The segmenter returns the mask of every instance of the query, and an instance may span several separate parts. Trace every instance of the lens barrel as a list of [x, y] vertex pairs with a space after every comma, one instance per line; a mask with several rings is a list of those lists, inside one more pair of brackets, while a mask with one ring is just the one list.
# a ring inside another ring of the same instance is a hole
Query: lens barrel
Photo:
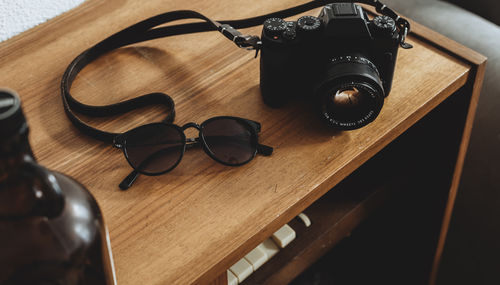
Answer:
[[331, 126], [338, 129], [349, 130], [360, 128], [372, 122], [378, 115], [383, 105], [385, 95], [380, 75], [375, 65], [370, 61], [364, 57], [359, 55], [347, 55], [333, 58], [327, 66], [325, 79], [321, 81], [318, 87], [316, 93], [320, 106], [321, 115], [327, 122]]

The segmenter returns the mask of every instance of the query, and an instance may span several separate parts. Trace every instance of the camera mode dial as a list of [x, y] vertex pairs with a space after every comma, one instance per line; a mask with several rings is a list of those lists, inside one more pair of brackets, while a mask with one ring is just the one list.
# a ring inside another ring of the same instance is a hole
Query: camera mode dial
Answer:
[[396, 31], [396, 25], [395, 21], [391, 18], [387, 16], [378, 16], [373, 19], [374, 28], [375, 30], [376, 31], [382, 34], [391, 34]]
[[300, 18], [299, 18], [297, 22], [297, 27], [302, 31], [307, 31], [307, 32], [319, 30], [321, 26], [321, 22], [319, 18], [312, 16], [304, 16]]
[[280, 18], [269, 18], [263, 23], [264, 31], [265, 34], [272, 37], [281, 35], [286, 29], [287, 25], [286, 21]]

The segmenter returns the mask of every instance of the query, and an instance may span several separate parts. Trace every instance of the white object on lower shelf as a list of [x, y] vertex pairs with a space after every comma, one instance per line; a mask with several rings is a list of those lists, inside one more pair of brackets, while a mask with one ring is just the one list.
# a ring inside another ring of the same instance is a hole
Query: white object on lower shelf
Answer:
[[311, 222], [309, 218], [306, 214], [302, 213], [300, 213], [297, 217], [303, 221], [306, 227], [309, 227], [311, 224]]
[[229, 270], [237, 277], [239, 283], [240, 283], [253, 273], [253, 268], [251, 264], [243, 258], [244, 259], [241, 259], [236, 263], [232, 266], [231, 266]]
[[277, 245], [269, 238], [268, 238], [258, 246], [261, 249], [265, 252], [268, 260], [278, 253], [279, 251], [279, 249]]
[[227, 275], [228, 285], [237, 285], [239, 284], [238, 281], [237, 277], [229, 270], [227, 270]]
[[231, 267], [227, 272], [228, 285], [236, 285], [244, 281], [249, 276], [259, 268], [280, 251], [279, 247], [283, 248], [296, 238], [296, 232], [287, 224], [286, 224], [273, 234], [272, 237], [265, 240]]
[[272, 235], [273, 240], [282, 248], [286, 247], [289, 243], [295, 239], [296, 235], [295, 231], [287, 224], [286, 224], [282, 227]]
[[260, 267], [268, 260], [266, 252], [264, 252], [262, 248], [258, 247], [256, 247], [251, 251], [244, 257], [252, 266], [254, 271], [255, 271]]

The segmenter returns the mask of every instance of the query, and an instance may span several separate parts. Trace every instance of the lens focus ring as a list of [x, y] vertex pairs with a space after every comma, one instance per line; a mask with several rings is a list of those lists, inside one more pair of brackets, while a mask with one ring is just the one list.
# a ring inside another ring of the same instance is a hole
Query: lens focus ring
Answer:
[[357, 56], [352, 56], [349, 55], [345, 56], [341, 56], [333, 58], [331, 61], [333, 64], [344, 63], [356, 63], [365, 64], [372, 68], [375, 73], [380, 77], [379, 71], [378, 70], [374, 64], [369, 60], [363, 57]]

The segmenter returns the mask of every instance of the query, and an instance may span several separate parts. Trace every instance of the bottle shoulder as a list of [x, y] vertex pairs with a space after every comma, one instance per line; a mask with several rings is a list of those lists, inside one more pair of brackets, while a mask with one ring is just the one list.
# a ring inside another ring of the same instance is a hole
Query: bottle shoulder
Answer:
[[[36, 259], [48, 259], [63, 260], [74, 258], [77, 253], [84, 254], [88, 248], [101, 243], [105, 234], [105, 230], [101, 212], [95, 199], [85, 187], [69, 176], [51, 170], [44, 172], [50, 177], [46, 180], [50, 180], [59, 187], [63, 201], [62, 209], [58, 215], [50, 218], [42, 215], [33, 215], [9, 219], [5, 218], [0, 219], [0, 244], [7, 244], [9, 248], [0, 258], [0, 262], [3, 258], [12, 259], [22, 259], [37, 252]], [[32, 190], [36, 193], [37, 187], [41, 189], [48, 186], [34, 182]], [[26, 187], [31, 183], [27, 183], [23, 186]]]

